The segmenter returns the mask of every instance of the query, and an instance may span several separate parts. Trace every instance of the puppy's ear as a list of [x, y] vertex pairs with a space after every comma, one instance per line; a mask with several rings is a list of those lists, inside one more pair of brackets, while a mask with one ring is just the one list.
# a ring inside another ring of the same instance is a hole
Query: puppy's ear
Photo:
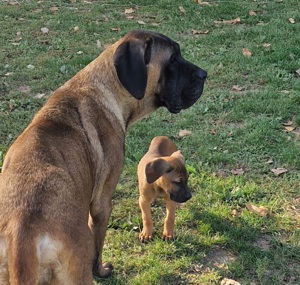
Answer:
[[151, 57], [151, 51], [152, 39], [143, 40], [135, 38], [131, 38], [131, 39], [123, 43], [118, 47], [116, 52], [114, 64], [117, 72], [118, 77], [121, 83], [126, 89], [129, 93], [139, 100], [144, 97], [148, 78], [147, 71], [147, 65], [149, 64]]
[[149, 162], [146, 166], [145, 171], [147, 183], [151, 184], [152, 183], [156, 181], [159, 178], [165, 173], [171, 171], [172, 171], [172, 167], [168, 162], [161, 158], [159, 158]]
[[175, 157], [180, 160], [184, 163], [185, 163], [185, 161], [184, 157], [181, 152], [180, 150], [179, 150], [175, 152], [170, 156]]

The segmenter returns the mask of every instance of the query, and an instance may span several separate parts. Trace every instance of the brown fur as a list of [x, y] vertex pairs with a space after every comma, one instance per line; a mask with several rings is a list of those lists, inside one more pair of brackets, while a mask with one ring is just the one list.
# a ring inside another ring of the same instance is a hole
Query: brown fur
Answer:
[[[45, 106], [38, 112], [31, 123], [16, 140], [7, 153], [0, 178], [0, 285], [13, 285], [92, 285], [92, 270], [95, 275], [106, 277], [111, 273], [112, 268], [111, 264], [102, 264], [102, 252], [107, 224], [111, 213], [111, 200], [121, 172], [124, 159], [125, 131], [133, 124], [154, 111], [164, 103], [159, 103], [158, 95], [165, 82], [158, 83], [162, 73], [162, 67], [172, 54], [172, 41], [164, 38], [158, 34], [139, 31], [128, 34], [107, 49], [98, 57], [52, 94]], [[130, 63], [132, 57], [126, 57], [130, 48], [135, 48], [137, 58], [143, 61], [147, 39], [151, 39], [151, 59], [147, 66], [147, 84], [141, 98], [136, 99], [122, 84], [127, 80], [121, 80], [115, 63], [124, 59]]]
[[187, 185], [188, 181], [188, 175], [184, 163], [184, 158], [173, 142], [168, 137], [162, 136], [153, 138], [148, 151], [140, 161], [138, 167], [139, 195], [139, 204], [142, 212], [143, 228], [139, 237], [141, 241], [146, 241], [152, 239], [153, 233], [153, 222], [151, 218], [151, 204], [154, 198], [164, 198], [166, 205], [166, 216], [164, 224], [163, 237], [164, 240], [172, 240], [174, 237], [174, 233], [175, 213], [177, 202], [184, 202], [191, 198], [190, 190]]

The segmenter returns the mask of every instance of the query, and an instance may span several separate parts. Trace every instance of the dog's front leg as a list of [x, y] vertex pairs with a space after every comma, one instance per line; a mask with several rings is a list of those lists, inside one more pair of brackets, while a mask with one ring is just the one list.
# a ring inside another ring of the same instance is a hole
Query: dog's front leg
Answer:
[[175, 216], [176, 206], [176, 202], [173, 201], [169, 199], [165, 199], [166, 205], [166, 216], [164, 224], [163, 239], [169, 241], [174, 239], [174, 232]]
[[95, 247], [95, 253], [93, 265], [93, 275], [100, 277], [107, 277], [112, 273], [113, 267], [111, 263], [102, 263], [102, 253], [104, 244], [105, 236], [106, 231], [110, 215], [111, 215], [112, 205], [111, 198], [105, 198], [103, 197], [100, 202], [99, 200], [91, 205], [90, 214], [89, 225], [91, 230], [93, 234]]

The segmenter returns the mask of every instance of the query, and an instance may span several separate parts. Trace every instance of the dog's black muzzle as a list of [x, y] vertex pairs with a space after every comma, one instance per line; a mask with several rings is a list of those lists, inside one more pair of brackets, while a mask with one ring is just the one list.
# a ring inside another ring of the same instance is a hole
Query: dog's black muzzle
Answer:
[[195, 66], [194, 65], [194, 69], [192, 72], [189, 83], [183, 88], [182, 95], [182, 109], [186, 109], [193, 105], [200, 97], [202, 94], [204, 88], [204, 84], [207, 77], [207, 72], [204, 70]]

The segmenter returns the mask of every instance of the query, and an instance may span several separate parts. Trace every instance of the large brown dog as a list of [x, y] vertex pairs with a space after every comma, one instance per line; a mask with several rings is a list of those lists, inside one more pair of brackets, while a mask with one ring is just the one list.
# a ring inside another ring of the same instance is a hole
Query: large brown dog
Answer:
[[110, 215], [112, 194], [117, 184], [122, 169], [124, 158], [125, 133], [127, 128], [159, 107], [164, 106], [171, 112], [177, 113], [195, 103], [202, 93], [206, 72], [182, 58], [178, 44], [164, 35], [146, 31], [133, 31], [108, 48], [98, 57], [52, 94], [46, 104], [36, 115], [31, 123], [17, 139], [7, 153], [0, 179], [0, 285], [23, 285], [49, 284], [62, 285], [92, 285], [92, 270], [95, 275], [105, 277], [109, 275], [112, 268], [110, 264], [102, 264], [102, 252], [106, 229]]
[[139, 197], [139, 204], [142, 212], [143, 228], [139, 237], [141, 241], [146, 241], [152, 239], [153, 229], [153, 223], [151, 217], [151, 204], [154, 198], [162, 198], [165, 200], [167, 212], [164, 224], [163, 237], [164, 240], [172, 240], [174, 237], [174, 232], [175, 212], [177, 204], [185, 202], [191, 198], [191, 193], [187, 183], [188, 183], [188, 174], [185, 165], [185, 161], [183, 156], [174, 143], [167, 136], [158, 136], [152, 140], [147, 153], [143, 156], [138, 165]]

